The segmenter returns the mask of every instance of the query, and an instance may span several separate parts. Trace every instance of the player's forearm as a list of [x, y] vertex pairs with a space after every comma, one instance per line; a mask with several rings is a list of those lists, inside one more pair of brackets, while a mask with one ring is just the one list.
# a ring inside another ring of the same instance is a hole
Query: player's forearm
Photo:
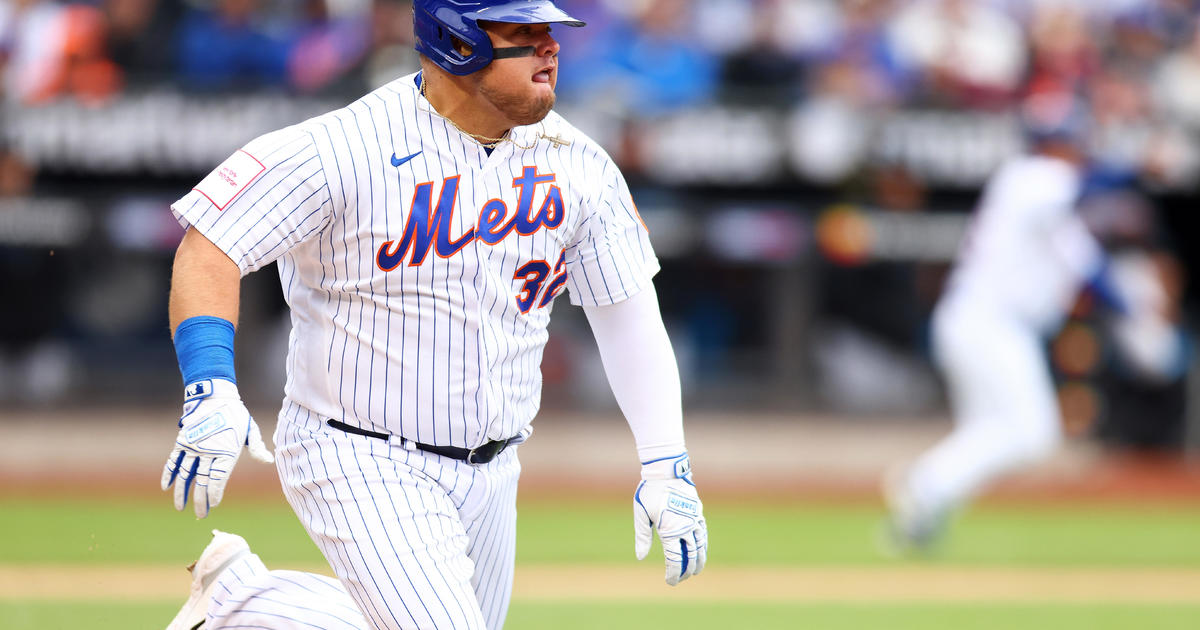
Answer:
[[1063, 219], [1050, 234], [1049, 242], [1050, 250], [1059, 260], [1087, 286], [1102, 305], [1119, 313], [1128, 312], [1130, 305], [1110, 276], [1110, 260], [1103, 248], [1090, 231], [1082, 219], [1076, 214], [1070, 214]]
[[1048, 243], [1050, 251], [1077, 277], [1084, 279], [1089, 278], [1099, 271], [1106, 261], [1104, 250], [1083, 221], [1077, 214], [1069, 214], [1056, 223], [1050, 231]]
[[639, 457], [643, 461], [679, 454], [685, 447], [682, 417], [680, 379], [676, 360], [660, 314], [656, 293], [652, 285], [630, 299], [614, 305], [584, 308], [598, 345], [603, 365], [615, 397], [634, 435]]
[[225, 319], [236, 326], [239, 306], [240, 269], [229, 257], [195, 229], [189, 229], [176, 252], [173, 269], [169, 305], [170, 328], [173, 334], [181, 322], [189, 318], [204, 315]]

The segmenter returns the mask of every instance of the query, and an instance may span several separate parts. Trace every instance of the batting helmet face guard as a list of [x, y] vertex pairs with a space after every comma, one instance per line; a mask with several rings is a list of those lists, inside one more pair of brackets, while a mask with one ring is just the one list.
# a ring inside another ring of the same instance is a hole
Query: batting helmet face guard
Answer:
[[[494, 49], [487, 34], [479, 25], [480, 21], [527, 24], [562, 24], [581, 28], [585, 23], [572, 17], [556, 6], [552, 0], [415, 0], [413, 7], [417, 51], [451, 74], [462, 76], [478, 71], [488, 65], [493, 59], [527, 54], [527, 49]], [[470, 48], [468, 54], [461, 53], [454, 40], [458, 40]]]

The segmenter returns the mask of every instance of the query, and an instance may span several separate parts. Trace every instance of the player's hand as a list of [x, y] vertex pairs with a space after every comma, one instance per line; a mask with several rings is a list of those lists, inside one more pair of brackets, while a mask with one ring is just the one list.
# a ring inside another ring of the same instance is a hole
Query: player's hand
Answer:
[[1187, 370], [1188, 354], [1185, 338], [1177, 323], [1178, 298], [1168, 285], [1166, 274], [1159, 263], [1152, 256], [1139, 252], [1129, 252], [1114, 257], [1110, 270], [1110, 278], [1126, 302], [1127, 311], [1113, 318], [1112, 331], [1118, 349], [1137, 374], [1150, 381], [1167, 383], [1178, 378]]
[[702, 505], [693, 482], [688, 455], [684, 453], [678, 456], [657, 460], [644, 464], [641, 473], [642, 480], [637, 487], [634, 499], [635, 551], [638, 560], [644, 559], [651, 548], [653, 530], [657, 530], [663, 548], [666, 564], [666, 582], [673, 586], [693, 575], [700, 573], [706, 563], [707, 549], [707, 532]]
[[247, 446], [252, 458], [271, 464], [275, 459], [265, 445], [258, 427], [241, 400], [235, 384], [222, 378], [192, 382], [185, 389], [185, 402], [179, 424], [181, 428], [174, 447], [167, 460], [161, 479], [161, 487], [165, 491], [174, 483], [174, 506], [182, 512], [186, 504], [189, 490], [194, 484], [193, 504], [197, 518], [203, 518], [221, 501], [228, 478], [241, 453], [243, 446]]

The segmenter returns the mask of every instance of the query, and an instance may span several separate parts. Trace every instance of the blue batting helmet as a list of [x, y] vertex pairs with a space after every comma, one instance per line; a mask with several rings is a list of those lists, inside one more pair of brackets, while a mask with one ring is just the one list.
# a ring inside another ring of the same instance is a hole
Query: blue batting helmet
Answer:
[[[494, 49], [488, 36], [479, 25], [480, 21], [529, 24], [558, 23], [576, 27], [584, 26], [585, 22], [575, 19], [557, 7], [552, 0], [416, 0], [413, 5], [417, 51], [451, 74], [462, 76], [482, 69], [494, 59], [506, 56], [521, 56], [522, 49]], [[456, 39], [470, 47], [470, 54], [462, 55], [456, 45]]]

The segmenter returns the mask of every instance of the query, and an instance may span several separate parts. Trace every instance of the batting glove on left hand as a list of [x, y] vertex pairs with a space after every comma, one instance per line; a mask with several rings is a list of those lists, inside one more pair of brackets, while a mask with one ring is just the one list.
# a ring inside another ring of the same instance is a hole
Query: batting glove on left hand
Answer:
[[275, 460], [263, 441], [260, 430], [241, 400], [235, 383], [222, 379], [195, 381], [186, 387], [183, 414], [179, 422], [180, 429], [175, 446], [168, 458], [161, 478], [161, 486], [164, 491], [174, 484], [174, 505], [179, 512], [185, 508], [190, 487], [195, 484], [193, 500], [196, 517], [203, 518], [221, 502], [228, 478], [245, 445], [254, 459], [270, 464]]
[[644, 559], [651, 548], [653, 530], [657, 529], [666, 561], [666, 582], [673, 586], [693, 575], [700, 573], [706, 563], [707, 551], [707, 530], [702, 511], [703, 507], [693, 483], [688, 454], [677, 456], [644, 463], [641, 474], [642, 480], [637, 487], [634, 499], [635, 553], [638, 560]]

